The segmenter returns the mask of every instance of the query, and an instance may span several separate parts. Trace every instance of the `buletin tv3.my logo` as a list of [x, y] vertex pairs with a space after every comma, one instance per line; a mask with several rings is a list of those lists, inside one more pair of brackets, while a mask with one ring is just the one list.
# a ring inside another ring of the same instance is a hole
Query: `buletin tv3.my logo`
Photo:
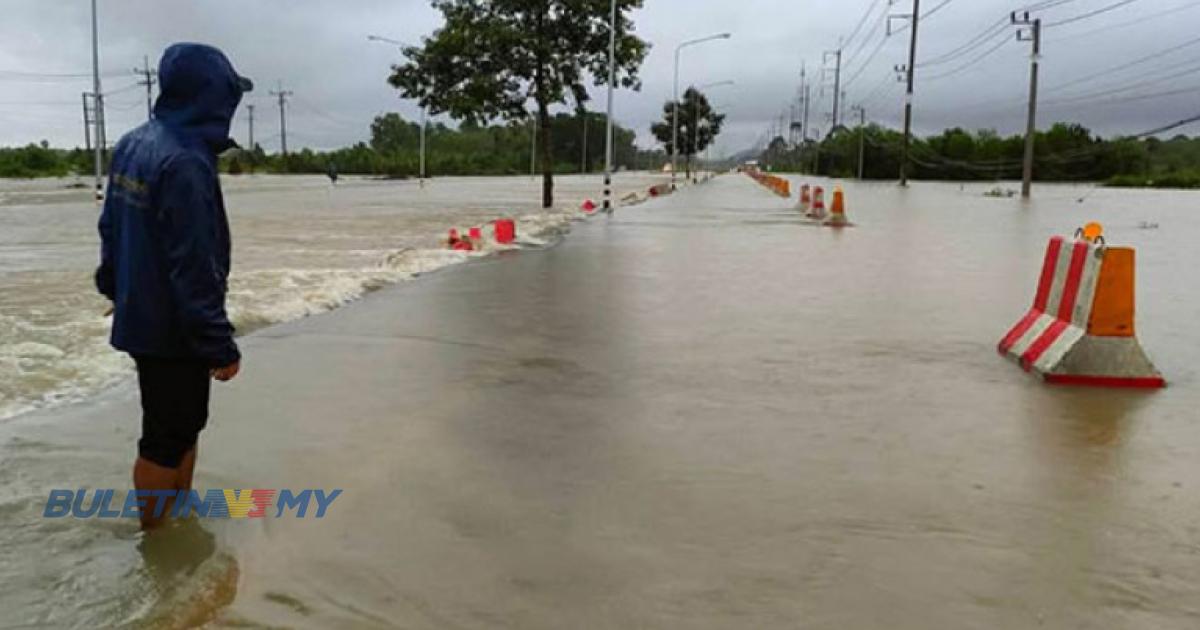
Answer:
[[342, 493], [342, 489], [306, 489], [295, 491], [288, 489], [210, 489], [203, 492], [195, 490], [126, 490], [122, 500], [115, 489], [55, 489], [50, 491], [43, 516], [47, 518], [138, 518], [140, 509], [146, 508], [154, 497], [172, 498], [174, 501], [155, 501], [154, 517], [162, 517], [169, 502], [170, 511], [164, 515], [174, 518], [193, 516], [204, 518], [262, 518], [270, 515], [276, 518], [286, 515], [301, 518], [323, 518], [333, 501]]

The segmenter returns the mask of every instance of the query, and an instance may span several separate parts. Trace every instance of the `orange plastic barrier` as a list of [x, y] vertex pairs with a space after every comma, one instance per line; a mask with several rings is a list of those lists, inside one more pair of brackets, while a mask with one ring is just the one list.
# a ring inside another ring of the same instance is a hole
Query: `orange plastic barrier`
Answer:
[[771, 175], [767, 175], [755, 169], [750, 169], [745, 171], [748, 175], [759, 183], [781, 196], [786, 198], [790, 198], [790, 182], [786, 179]]

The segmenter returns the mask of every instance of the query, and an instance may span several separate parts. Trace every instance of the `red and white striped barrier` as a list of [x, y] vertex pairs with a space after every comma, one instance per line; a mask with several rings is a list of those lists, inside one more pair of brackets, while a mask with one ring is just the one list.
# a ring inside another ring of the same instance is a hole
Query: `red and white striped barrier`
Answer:
[[1057, 235], [1050, 240], [1032, 307], [999, 343], [998, 352], [1050, 383], [1092, 385], [1116, 387], [1162, 387], [1166, 382], [1143, 352], [1135, 336], [1133, 323], [1134, 263], [1133, 250], [1129, 248], [1110, 248], [1084, 240], [1072, 240]]
[[796, 207], [796, 209], [807, 212], [810, 208], [812, 202], [810, 193], [811, 189], [810, 184], [803, 184], [800, 188], [798, 200]]

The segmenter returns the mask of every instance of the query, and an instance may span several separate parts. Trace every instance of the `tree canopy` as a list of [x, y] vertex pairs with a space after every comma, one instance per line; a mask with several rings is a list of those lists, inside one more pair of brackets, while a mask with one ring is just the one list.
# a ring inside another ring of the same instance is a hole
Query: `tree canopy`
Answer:
[[[502, 119], [511, 121], [531, 119], [528, 103], [533, 100], [540, 137], [544, 207], [553, 204], [554, 158], [550, 106], [570, 102], [582, 104], [589, 100], [586, 82], [588, 75], [597, 86], [607, 82], [610, 3], [596, 0], [434, 0], [431, 5], [443, 15], [445, 23], [420, 45], [404, 48], [405, 63], [394, 66], [389, 82], [408, 98], [415, 98], [433, 114], [448, 113], [451, 117], [473, 123]], [[649, 46], [633, 34], [633, 23], [627, 14], [642, 6], [643, 0], [617, 0], [616, 57], [618, 85], [639, 90], [638, 70]]]
[[[1155, 138], [1100, 138], [1080, 124], [1061, 122], [1036, 134], [1034, 177], [1040, 181], [1107, 181], [1114, 185], [1153, 185], [1177, 187], [1200, 187], [1200, 140], [1180, 136], [1167, 140]], [[913, 139], [910, 157], [913, 176], [918, 179], [956, 180], [1020, 180], [1024, 147], [1023, 135], [1001, 136], [992, 130], [971, 131], [952, 127], [937, 135]], [[840, 128], [821, 141], [791, 146], [782, 138], [774, 138], [759, 160], [776, 170], [800, 170], [840, 177], [854, 176], [857, 171], [860, 129]], [[865, 158], [865, 177], [869, 179], [892, 179], [897, 176], [901, 157], [902, 135], [898, 131], [873, 124], [861, 129]]]
[[679, 120], [678, 130], [679, 154], [685, 157], [685, 166], [690, 177], [691, 167], [691, 158], [709, 146], [720, 132], [725, 116], [714, 111], [705, 95], [693, 88], [688, 88], [676, 107], [676, 101], [665, 102], [663, 109], [663, 121], [652, 124], [651, 131], [656, 139], [663, 145], [669, 155], [675, 153], [675, 148], [672, 142], [675, 135], [673, 127], [676, 112], [678, 112]]

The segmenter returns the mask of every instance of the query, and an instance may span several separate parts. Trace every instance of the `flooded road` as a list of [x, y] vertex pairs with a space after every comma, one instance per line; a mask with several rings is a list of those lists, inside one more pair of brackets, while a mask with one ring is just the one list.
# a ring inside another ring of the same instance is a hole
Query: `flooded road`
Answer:
[[[229, 316], [241, 332], [335, 308], [379, 287], [465, 260], [470, 256], [438, 248], [449, 227], [475, 225], [504, 215], [519, 219], [518, 233], [537, 242], [555, 239], [578, 214], [579, 203], [600, 191], [600, 176], [567, 176], [558, 178], [558, 207], [544, 212], [533, 200], [540, 198], [540, 178], [435, 178], [422, 186], [416, 181], [343, 178], [336, 188], [325, 177], [256, 175], [224, 178], [234, 240]], [[0, 384], [0, 421], [32, 408], [79, 400], [128, 375], [133, 365], [109, 350], [106, 304], [94, 289], [91, 278], [98, 258], [97, 209], [80, 179], [0, 181], [0, 368], [7, 376]], [[631, 173], [617, 176], [614, 187], [619, 196], [665, 180], [662, 175]]]
[[[14, 418], [0, 427], [0, 610], [12, 611], [0, 626], [180, 625], [205, 620], [230, 627], [603, 628], [1195, 628], [1200, 621], [1200, 435], [1196, 419], [1200, 300], [1190, 290], [1200, 232], [1195, 194], [1042, 187], [1034, 204], [984, 197], [981, 185], [846, 185], [852, 228], [836, 231], [803, 225], [788, 203], [743, 176], [730, 176], [582, 225], [555, 248], [491, 257], [382, 290], [345, 309], [260, 330], [245, 339], [246, 374], [215, 393], [214, 419], [202, 439], [197, 485], [202, 488], [341, 488], [345, 492], [324, 519], [194, 520], [157, 541], [142, 540], [125, 521], [42, 519], [41, 510], [50, 487], [126, 487], [136, 416], [136, 394], [127, 383], [81, 405]], [[1138, 247], [1139, 337], [1171, 385], [1155, 393], [1048, 388], [997, 356], [994, 344], [1029, 307], [1048, 236], [1069, 233], [1089, 219], [1105, 223], [1110, 243]]]

